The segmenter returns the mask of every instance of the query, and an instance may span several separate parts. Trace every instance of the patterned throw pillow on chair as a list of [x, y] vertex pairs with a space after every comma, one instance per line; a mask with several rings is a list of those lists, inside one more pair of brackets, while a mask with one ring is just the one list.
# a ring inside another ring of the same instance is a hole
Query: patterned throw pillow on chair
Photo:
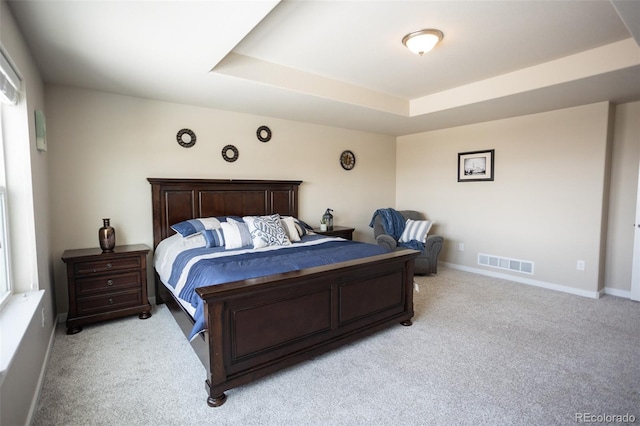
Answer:
[[407, 219], [404, 230], [399, 240], [399, 242], [407, 243], [414, 240], [425, 243], [427, 235], [432, 226], [433, 222], [428, 220], [417, 220]]
[[290, 245], [291, 243], [284, 228], [281, 223], [279, 214], [275, 214], [268, 216], [247, 216], [243, 217], [244, 222], [247, 224], [253, 243], [254, 248], [258, 248], [270, 246], [277, 246]]

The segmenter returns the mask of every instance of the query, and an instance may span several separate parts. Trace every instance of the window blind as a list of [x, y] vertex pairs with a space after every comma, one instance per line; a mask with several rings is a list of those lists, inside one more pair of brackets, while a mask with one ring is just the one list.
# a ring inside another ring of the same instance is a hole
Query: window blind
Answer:
[[18, 101], [21, 81], [17, 73], [12, 66], [2, 50], [0, 50], [0, 102], [16, 105]]

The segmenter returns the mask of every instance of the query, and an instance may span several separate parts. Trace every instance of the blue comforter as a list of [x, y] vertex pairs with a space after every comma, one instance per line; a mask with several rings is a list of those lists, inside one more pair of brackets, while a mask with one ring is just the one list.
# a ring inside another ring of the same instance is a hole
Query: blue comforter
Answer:
[[386, 250], [376, 245], [314, 235], [306, 235], [300, 242], [287, 246], [275, 247], [269, 250], [256, 250], [248, 249], [226, 250], [222, 248], [198, 248], [185, 251], [178, 255], [173, 265], [171, 276], [167, 284], [173, 288], [180, 298], [188, 302], [196, 309], [195, 324], [190, 336], [192, 338], [204, 329], [203, 302], [195, 291], [196, 288], [286, 272], [382, 254], [386, 253]]

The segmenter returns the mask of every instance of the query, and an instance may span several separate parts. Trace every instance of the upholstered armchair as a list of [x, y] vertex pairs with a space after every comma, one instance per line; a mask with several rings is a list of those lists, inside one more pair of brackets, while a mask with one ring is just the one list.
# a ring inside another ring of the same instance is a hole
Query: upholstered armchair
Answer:
[[[438, 257], [443, 245], [443, 237], [435, 235], [428, 235], [426, 239], [425, 246], [423, 253], [416, 258], [414, 273], [417, 275], [428, 275], [437, 273], [437, 267]], [[384, 247], [391, 251], [403, 249], [405, 248], [398, 245], [398, 241], [393, 237], [386, 234], [382, 224], [382, 219], [380, 215], [374, 217], [373, 225], [374, 237], [379, 245]], [[420, 212], [409, 210], [398, 211], [406, 221], [407, 219], [418, 220], [425, 220], [425, 217]]]

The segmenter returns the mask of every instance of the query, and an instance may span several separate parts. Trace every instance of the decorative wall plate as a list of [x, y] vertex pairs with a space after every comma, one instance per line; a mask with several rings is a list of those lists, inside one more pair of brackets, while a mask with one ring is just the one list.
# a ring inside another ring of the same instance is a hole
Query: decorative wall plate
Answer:
[[177, 132], [177, 142], [183, 147], [188, 148], [194, 146], [196, 142], [196, 135], [192, 130], [184, 128]]
[[222, 156], [226, 162], [234, 162], [238, 159], [239, 153], [238, 149], [233, 145], [226, 145], [222, 150]]
[[355, 156], [353, 152], [349, 150], [346, 150], [341, 153], [340, 158], [340, 163], [344, 170], [350, 170], [354, 168], [356, 160]]
[[263, 125], [258, 128], [256, 133], [257, 135], [258, 140], [262, 142], [267, 142], [271, 139], [272, 135], [271, 131], [269, 127]]

